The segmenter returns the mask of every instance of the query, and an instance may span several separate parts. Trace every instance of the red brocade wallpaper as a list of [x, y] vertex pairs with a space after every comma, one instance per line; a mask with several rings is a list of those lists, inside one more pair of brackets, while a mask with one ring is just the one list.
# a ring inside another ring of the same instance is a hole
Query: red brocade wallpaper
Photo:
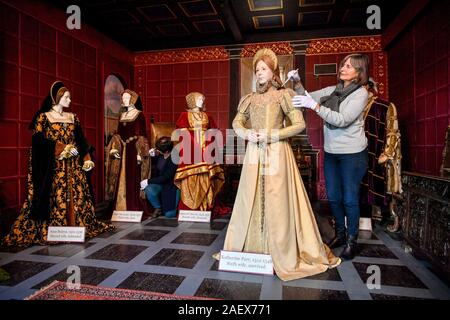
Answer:
[[[76, 113], [80, 119], [86, 136], [96, 150], [94, 156], [96, 167], [92, 176], [96, 202], [103, 202], [104, 178], [104, 88], [107, 77], [114, 74], [127, 86], [141, 95], [148, 126], [152, 117], [157, 121], [174, 123], [186, 107], [185, 95], [196, 90], [206, 96], [206, 111], [211, 114], [224, 135], [240, 96], [238, 86], [232, 85], [239, 81], [239, 60], [231, 60], [228, 49], [221, 46], [134, 53], [86, 24], [79, 30], [68, 30], [66, 26], [67, 15], [62, 11], [40, 1], [0, 0], [0, 209], [2, 214], [9, 213], [17, 215], [25, 197], [28, 153], [31, 142], [31, 132], [28, 128], [29, 122], [47, 94], [52, 82], [62, 80], [73, 96], [70, 111]], [[447, 14], [450, 1], [430, 1], [429, 5], [417, 16], [406, 23], [400, 15], [392, 24], [400, 26], [401, 33], [374, 36], [315, 39], [310, 41], [305, 54], [296, 52], [295, 59], [305, 61], [305, 86], [309, 92], [337, 83], [336, 75], [314, 76], [314, 64], [339, 63], [342, 58], [353, 52], [363, 52], [369, 55], [371, 64], [370, 74], [378, 83], [381, 96], [393, 102], [397, 107], [402, 138], [403, 170], [439, 176], [446, 127], [450, 124], [450, 21]], [[322, 119], [306, 110], [307, 134], [313, 148], [319, 150], [317, 195], [321, 199], [326, 199], [323, 169], [323, 144]], [[265, 43], [278, 49], [280, 54], [294, 54], [290, 41]], [[248, 44], [242, 46], [242, 57], [252, 55], [260, 44]]]
[[120, 75], [129, 84], [133, 80], [132, 53], [93, 29], [83, 25], [82, 30], [70, 31], [66, 28], [66, 17], [63, 12], [37, 2], [15, 1], [10, 3], [0, 2], [0, 164], [0, 206], [3, 213], [11, 211], [17, 214], [24, 200], [26, 183], [28, 155], [32, 133], [28, 128], [30, 121], [48, 92], [52, 83], [57, 79], [62, 80], [71, 93], [72, 99], [70, 111], [76, 113], [80, 120], [87, 139], [96, 149], [94, 154], [96, 166], [92, 176], [97, 203], [103, 199], [103, 113], [103, 83], [108, 75], [112, 73]]
[[448, 1], [435, 1], [424, 10], [423, 14], [396, 39], [388, 48], [390, 97], [397, 107], [399, 118], [399, 123], [402, 134], [403, 170], [433, 175], [439, 175], [439, 170], [442, 163], [445, 134], [446, 130], [450, 123], [450, 20], [448, 16], [450, 5]]
[[149, 53], [137, 54], [135, 58], [135, 78], [136, 90], [144, 99], [144, 111], [148, 120], [153, 116], [155, 121], [175, 123], [181, 113], [186, 110], [186, 95], [191, 92], [196, 91], [204, 94], [206, 111], [212, 116], [225, 137], [225, 131], [228, 127], [229, 103], [229, 58], [227, 53], [223, 48], [217, 47], [200, 48], [199, 53], [192, 50], [172, 50], [155, 53]]

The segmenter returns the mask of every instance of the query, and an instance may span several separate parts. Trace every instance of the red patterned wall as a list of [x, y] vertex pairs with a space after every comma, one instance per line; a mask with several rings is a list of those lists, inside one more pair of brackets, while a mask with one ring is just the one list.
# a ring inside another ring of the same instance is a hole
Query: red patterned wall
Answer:
[[442, 160], [442, 155], [446, 128], [450, 123], [450, 80], [449, 76], [450, 66], [450, 22], [448, 15], [450, 8], [448, 1], [438, 2], [436, 1], [426, 8], [421, 17], [398, 38], [388, 50], [389, 62], [389, 79], [391, 100], [396, 104], [399, 116], [399, 122], [402, 132], [403, 170], [413, 171], [425, 174], [438, 175]]
[[[306, 73], [305, 86], [308, 91], [314, 91], [337, 83], [337, 75], [332, 75], [314, 76], [314, 64], [336, 63], [338, 67], [340, 62], [347, 54], [358, 52], [364, 53], [368, 55], [370, 59], [370, 74], [379, 83], [383, 97], [387, 98], [387, 85], [386, 56], [381, 50], [381, 36], [363, 37], [343, 38], [325, 39], [315, 40], [310, 43], [306, 53]], [[323, 147], [323, 120], [308, 109], [306, 112], [306, 119], [308, 135], [313, 148], [320, 149], [318, 163], [319, 168], [318, 173], [317, 196], [321, 199], [326, 199], [324, 172], [323, 169], [324, 152]]]
[[28, 1], [18, 1], [10, 4], [5, 1], [0, 1], [0, 134], [0, 181], [0, 207], [2, 211], [18, 211], [24, 201], [27, 170], [28, 153], [31, 142], [31, 131], [27, 129], [31, 119], [40, 106], [52, 83], [57, 79], [62, 80], [72, 93], [72, 103], [70, 110], [78, 115], [88, 140], [96, 149], [95, 157], [97, 166], [93, 175], [93, 183], [95, 187], [97, 201], [102, 201], [103, 179], [102, 167], [103, 157], [103, 106], [102, 85], [109, 73], [119, 73], [129, 83], [132, 79], [132, 57], [131, 53], [89, 27], [82, 25], [82, 31], [69, 31], [65, 26], [67, 17], [63, 12], [40, 3]]
[[228, 127], [229, 103], [229, 58], [227, 53], [223, 48], [203, 48], [192, 50], [175, 50], [152, 53], [136, 54], [135, 80], [136, 90], [144, 99], [144, 111], [149, 122], [152, 115], [156, 121], [175, 123], [181, 113], [186, 110], [186, 102], [185, 97], [189, 92], [196, 91], [203, 93], [206, 98], [205, 102], [206, 110], [214, 119], [225, 137], [225, 131]]

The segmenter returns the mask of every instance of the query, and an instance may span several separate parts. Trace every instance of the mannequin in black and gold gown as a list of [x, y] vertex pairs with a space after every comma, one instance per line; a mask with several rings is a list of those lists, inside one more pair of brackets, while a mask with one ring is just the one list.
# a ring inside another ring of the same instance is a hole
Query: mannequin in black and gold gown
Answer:
[[36, 113], [30, 125], [33, 132], [28, 168], [27, 187], [27, 194], [19, 216], [14, 223], [10, 232], [2, 241], [4, 245], [15, 246], [28, 246], [34, 244], [47, 244], [47, 236], [48, 226], [75, 226], [86, 227], [86, 238], [94, 237], [106, 231], [114, 230], [114, 226], [105, 223], [98, 220], [95, 215], [94, 206], [86, 172], [92, 170], [94, 166], [89, 153], [90, 147], [84, 137], [79, 119], [75, 114], [68, 112], [63, 112], [63, 108], [67, 108], [70, 104], [70, 92], [64, 86], [62, 82], [58, 81], [51, 86], [50, 93], [43, 103], [40, 110]]

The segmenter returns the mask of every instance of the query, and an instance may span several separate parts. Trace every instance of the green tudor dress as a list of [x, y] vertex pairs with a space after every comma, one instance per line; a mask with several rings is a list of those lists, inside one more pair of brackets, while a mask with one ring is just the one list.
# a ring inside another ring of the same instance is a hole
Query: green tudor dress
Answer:
[[[83, 154], [87, 154], [87, 144], [81, 132], [80, 120], [73, 114], [73, 123], [50, 122], [45, 113], [41, 113], [38, 117], [33, 132], [33, 141], [29, 159], [26, 198], [18, 218], [14, 223], [10, 232], [2, 241], [4, 245], [13, 246], [28, 246], [34, 244], [47, 244], [47, 236], [48, 226], [77, 226], [86, 227], [86, 238], [94, 237], [106, 231], [112, 231], [115, 227], [98, 220], [95, 215], [94, 206], [86, 174], [82, 169]], [[58, 143], [63, 145], [72, 144], [78, 149], [80, 155], [67, 159], [59, 160], [54, 149]], [[41, 167], [46, 165], [42, 157], [44, 150], [51, 151], [47, 153], [49, 178], [45, 179], [40, 172], [33, 172], [33, 168], [36, 168], [36, 162], [40, 162]], [[47, 189], [48, 197], [33, 197], [34, 188], [41, 194], [42, 189]]]

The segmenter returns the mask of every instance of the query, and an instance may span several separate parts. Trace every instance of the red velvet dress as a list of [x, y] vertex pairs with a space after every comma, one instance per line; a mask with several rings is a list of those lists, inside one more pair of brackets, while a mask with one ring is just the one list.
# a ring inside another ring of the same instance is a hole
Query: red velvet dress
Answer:
[[[204, 112], [200, 111], [198, 112], [183, 112], [180, 116], [176, 123], [176, 129], [185, 129], [189, 132], [190, 142], [190, 156], [186, 155], [187, 150], [181, 148], [180, 155], [180, 161], [174, 181], [176, 186], [181, 190], [181, 199], [179, 205], [179, 209], [184, 210], [211, 210], [214, 204], [215, 197], [222, 187], [224, 182], [224, 176], [223, 169], [209, 157], [209, 152], [206, 147], [213, 141], [206, 141], [205, 133], [209, 129], [217, 129], [217, 126], [211, 116]], [[182, 140], [180, 143], [185, 145], [188, 143]], [[215, 156], [213, 151], [212, 156]]]

